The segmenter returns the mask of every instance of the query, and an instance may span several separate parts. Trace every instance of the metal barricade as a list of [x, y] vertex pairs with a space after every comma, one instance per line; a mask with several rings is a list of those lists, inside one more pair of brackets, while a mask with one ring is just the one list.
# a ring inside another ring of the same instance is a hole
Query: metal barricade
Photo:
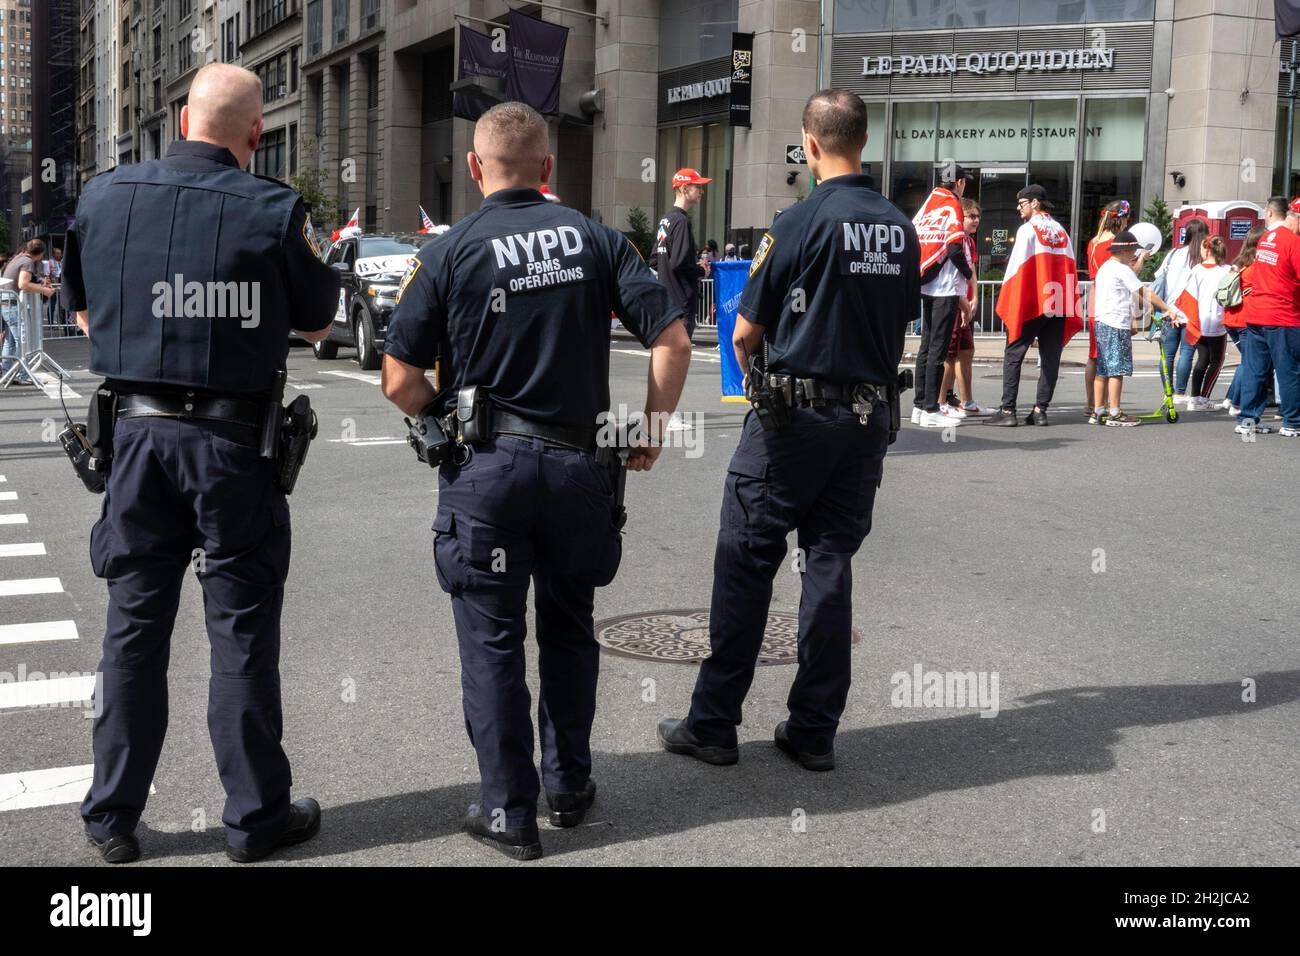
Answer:
[[8, 328], [6, 336], [16, 336], [17, 356], [8, 372], [0, 376], [0, 389], [7, 389], [21, 373], [33, 381], [38, 381], [35, 372], [48, 369], [61, 378], [68, 374], [43, 350], [44, 324], [46, 313], [46, 297], [38, 293], [6, 291], [0, 294]]
[[698, 302], [696, 327], [716, 327], [717, 322], [716, 317], [714, 290], [714, 281], [711, 277], [700, 279], [698, 285]]

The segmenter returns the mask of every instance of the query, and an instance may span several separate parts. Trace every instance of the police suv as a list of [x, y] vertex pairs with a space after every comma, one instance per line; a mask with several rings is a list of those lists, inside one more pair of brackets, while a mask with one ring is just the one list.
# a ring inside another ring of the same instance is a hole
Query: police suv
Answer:
[[313, 348], [317, 359], [336, 359], [339, 346], [356, 347], [358, 363], [362, 369], [373, 370], [380, 368], [383, 344], [388, 322], [395, 307], [398, 287], [417, 250], [431, 235], [383, 234], [342, 238], [330, 247], [325, 258], [326, 263], [339, 272], [342, 280], [334, 322], [326, 339], [316, 343]]

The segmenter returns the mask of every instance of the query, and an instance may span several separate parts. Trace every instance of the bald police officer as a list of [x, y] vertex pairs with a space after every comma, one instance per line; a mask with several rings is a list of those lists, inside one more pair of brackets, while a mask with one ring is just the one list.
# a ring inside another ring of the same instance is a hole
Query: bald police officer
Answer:
[[785, 210], [759, 244], [739, 306], [733, 344], [742, 368], [766, 345], [766, 372], [750, 370], [747, 386], [756, 409], [748, 414], [725, 481], [710, 619], [711, 656], [702, 664], [687, 718], [662, 720], [657, 731], [665, 749], [718, 765], [738, 762], [737, 728], [762, 641], [775, 576], [785, 557], [787, 533], [796, 529], [802, 579], [797, 673], [788, 700], [790, 718], [776, 726], [775, 744], [808, 770], [831, 770], [834, 764], [833, 741], [851, 680], [851, 561], [870, 529], [872, 508], [897, 407], [898, 368], [907, 324], [920, 310], [919, 243], [909, 219], [869, 186], [859, 164], [868, 126], [865, 103], [850, 91], [830, 89], [811, 96], [803, 112], [803, 147], [817, 185], [807, 199]]
[[96, 404], [107, 409], [104, 428], [112, 427], [112, 459], [102, 517], [91, 531], [92, 569], [108, 581], [109, 605], [93, 736], [94, 776], [81, 810], [90, 840], [108, 862], [130, 862], [141, 853], [134, 835], [162, 749], [167, 722], [167, 669], [170, 640], [184, 574], [193, 564], [200, 582], [211, 649], [208, 726], [227, 799], [223, 815], [230, 858], [243, 863], [312, 837], [320, 825], [320, 808], [313, 799], [290, 802], [290, 765], [281, 745], [280, 616], [290, 555], [289, 509], [275, 482], [275, 463], [258, 450], [278, 372], [284, 370], [290, 329], [312, 342], [325, 337], [336, 307], [340, 279], [317, 258], [302, 199], [282, 182], [245, 173], [262, 131], [262, 84], [254, 74], [233, 66], [209, 63], [196, 74], [180, 118], [182, 135], [162, 159], [121, 167], [89, 181], [80, 202], [64, 265], [63, 302], [90, 336], [91, 371], [107, 377]]
[[[526, 602], [531, 579], [534, 590], [540, 678], [541, 773], [554, 826], [578, 825], [594, 800], [590, 747], [599, 657], [593, 631], [594, 590], [612, 581], [621, 558], [621, 521], [615, 518], [614, 473], [597, 459], [598, 419], [608, 408], [609, 316], [612, 310], [651, 352], [645, 408], [656, 441], [679, 398], [691, 354], [682, 316], [626, 238], [570, 209], [548, 203], [539, 190], [553, 168], [544, 118], [524, 104], [509, 102], [495, 106], [478, 119], [467, 167], [486, 197], [477, 211], [422, 247], [403, 284], [386, 340], [383, 379], [384, 395], [409, 414], [453, 415], [471, 457], [441, 465], [434, 548], [437, 579], [450, 598], [460, 647], [465, 724], [478, 758], [482, 796], [464, 821], [468, 833], [515, 859], [536, 859], [542, 852], [536, 821], [539, 788], [525, 671]], [[657, 445], [632, 449], [629, 468], [649, 469], [661, 450]], [[436, 394], [424, 372], [439, 363], [442, 390]]]

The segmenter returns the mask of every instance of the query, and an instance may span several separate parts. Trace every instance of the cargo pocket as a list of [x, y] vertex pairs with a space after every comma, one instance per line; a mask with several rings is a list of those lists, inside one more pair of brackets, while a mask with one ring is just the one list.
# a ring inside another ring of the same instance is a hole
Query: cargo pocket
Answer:
[[102, 516], [91, 529], [89, 540], [90, 561], [94, 575], [99, 578], [108, 578], [113, 549], [116, 538], [111, 525], [107, 518]]
[[769, 520], [767, 462], [739, 452], [734, 454], [729, 466], [726, 480], [723, 513], [724, 524], [737, 533], [747, 538], [749, 534], [763, 529]]
[[574, 490], [581, 517], [575, 523], [575, 530], [582, 529], [583, 534], [576, 534], [566, 552], [563, 569], [571, 576], [586, 586], [603, 587], [612, 582], [621, 563], [623, 533], [614, 525], [613, 512], [615, 501], [612, 476], [608, 469], [598, 464], [589, 455], [576, 455], [565, 461], [566, 484]]
[[435, 572], [440, 586], [445, 593], [458, 596], [464, 589], [468, 580], [468, 573], [458, 537], [455, 516], [450, 513], [440, 512], [435, 517], [432, 528], [434, 532], [434, 554]]

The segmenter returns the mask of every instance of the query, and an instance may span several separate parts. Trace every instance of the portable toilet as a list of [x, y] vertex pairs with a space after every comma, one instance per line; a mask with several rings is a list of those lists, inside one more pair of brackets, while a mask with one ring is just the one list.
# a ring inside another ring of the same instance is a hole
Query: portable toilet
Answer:
[[1229, 263], [1239, 254], [1246, 235], [1254, 226], [1263, 224], [1263, 207], [1249, 201], [1228, 200], [1201, 203], [1181, 206], [1175, 211], [1173, 221], [1173, 247], [1177, 248], [1184, 245], [1186, 225], [1192, 218], [1201, 218], [1207, 222], [1210, 237], [1220, 236], [1226, 244]]

